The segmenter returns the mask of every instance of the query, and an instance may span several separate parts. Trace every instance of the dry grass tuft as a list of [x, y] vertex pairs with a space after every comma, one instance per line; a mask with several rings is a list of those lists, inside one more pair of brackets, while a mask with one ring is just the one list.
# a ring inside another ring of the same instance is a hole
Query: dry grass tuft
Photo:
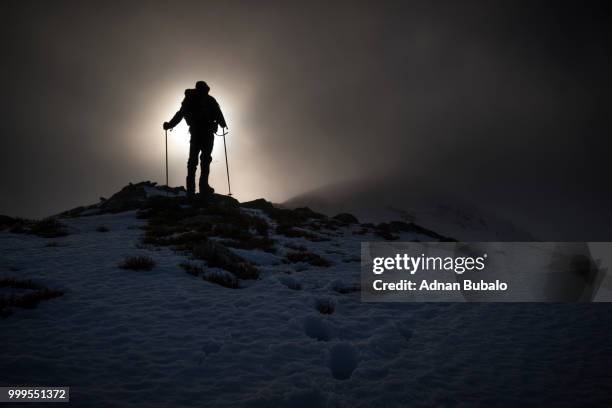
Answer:
[[0, 317], [7, 317], [13, 313], [12, 308], [14, 307], [31, 309], [36, 307], [39, 302], [55, 298], [63, 295], [63, 291], [46, 288], [30, 280], [22, 280], [14, 278], [2, 278], [0, 281], [0, 288], [8, 288], [26, 290], [28, 292], [21, 294], [12, 294], [9, 296], [0, 296]]
[[155, 265], [155, 263], [153, 259], [147, 256], [135, 256], [131, 257], [126, 257], [118, 266], [123, 269], [136, 270], [148, 270], [146, 271], [152, 270]]
[[54, 218], [44, 218], [46, 219], [38, 220], [15, 219], [10, 231], [14, 233], [24, 233], [31, 234], [46, 238], [51, 238], [60, 237], [68, 235], [67, 227], [56, 219]]

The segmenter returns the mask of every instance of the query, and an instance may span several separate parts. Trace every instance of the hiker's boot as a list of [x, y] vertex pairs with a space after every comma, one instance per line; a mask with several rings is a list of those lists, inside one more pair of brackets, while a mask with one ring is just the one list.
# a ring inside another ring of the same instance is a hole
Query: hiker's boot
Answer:
[[200, 195], [204, 196], [208, 196], [213, 194], [215, 189], [211, 187], [208, 183], [208, 177], [201, 177], [199, 181], [199, 191]]
[[199, 190], [200, 194], [205, 195], [210, 195], [214, 193], [214, 189], [210, 186], [208, 182], [209, 172], [209, 163], [203, 160], [201, 164], [201, 170], [199, 182]]
[[207, 185], [203, 186], [200, 186], [200, 193], [203, 195], [211, 195], [213, 194], [215, 190], [211, 186]]

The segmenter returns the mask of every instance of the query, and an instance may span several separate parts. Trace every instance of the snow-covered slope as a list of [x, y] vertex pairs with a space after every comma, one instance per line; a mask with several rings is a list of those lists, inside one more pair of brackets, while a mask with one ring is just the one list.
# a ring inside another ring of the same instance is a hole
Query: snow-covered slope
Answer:
[[[606, 362], [612, 357], [608, 331], [612, 324], [611, 309], [604, 305], [385, 304], [361, 303], [359, 291], [359, 242], [382, 239], [378, 228], [357, 224], [346, 214], [333, 220], [305, 210], [278, 213], [262, 200], [239, 207], [231, 200], [217, 197], [214, 205], [190, 205], [177, 194], [148, 190], [148, 194], [125, 194], [102, 204], [75, 210], [61, 220], [68, 235], [45, 238], [26, 232], [39, 231], [25, 224], [20, 233], [0, 231], [0, 277], [30, 279], [44, 286], [64, 290], [64, 296], [40, 303], [34, 310], [16, 308], [11, 316], [0, 320], [0, 385], [69, 385], [73, 405], [92, 407], [124, 406], [335, 407], [486, 405], [569, 405], [577, 393], [584, 405], [605, 403], [611, 373]], [[229, 247], [225, 248], [258, 269], [259, 279], [241, 279], [236, 290], [202, 279], [208, 274], [229, 272], [198, 258], [195, 230], [208, 233], [206, 240]], [[149, 272], [119, 268], [122, 259], [135, 256], [150, 257], [156, 264]], [[229, 214], [252, 227], [246, 238], [227, 226], [213, 222]], [[432, 240], [427, 233], [394, 231], [403, 240]], [[179, 265], [187, 262], [204, 275], [187, 273]], [[147, 196], [157, 196], [156, 205], [141, 206]], [[264, 249], [241, 249], [232, 240]], [[257, 240], [265, 233], [271, 241]]]
[[331, 185], [294, 197], [283, 204], [289, 207], [306, 206], [326, 214], [333, 214], [339, 212], [351, 212], [364, 221], [381, 222], [397, 219], [401, 219], [423, 225], [445, 235], [451, 236], [464, 241], [534, 241], [533, 235], [491, 211], [487, 211], [460, 198], [454, 193], [437, 190], [432, 186], [418, 185], [414, 183], [403, 183], [396, 180], [361, 180]]

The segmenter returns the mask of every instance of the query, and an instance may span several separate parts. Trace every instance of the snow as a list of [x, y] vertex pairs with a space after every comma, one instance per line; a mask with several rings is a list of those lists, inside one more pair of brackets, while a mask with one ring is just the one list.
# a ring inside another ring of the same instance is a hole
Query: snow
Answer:
[[389, 180], [360, 180], [329, 185], [288, 200], [283, 204], [292, 207], [307, 206], [314, 210], [331, 216], [339, 213], [346, 212], [356, 215], [360, 221], [377, 223], [398, 220], [419, 224], [435, 231], [440, 234], [464, 241], [535, 241], [533, 234], [515, 225], [493, 209], [486, 210], [468, 200], [462, 199], [455, 192], [446, 190], [437, 190], [434, 186], [405, 181], [400, 184], [395, 184]]
[[[233, 250], [261, 266], [262, 279], [245, 283], [241, 289], [228, 289], [187, 274], [178, 265], [188, 260], [185, 255], [163, 248], [144, 247], [140, 243], [144, 222], [134, 211], [65, 219], [71, 235], [47, 240], [29, 235], [0, 232], [0, 277], [20, 277], [66, 291], [63, 297], [44, 302], [32, 310], [19, 310], [1, 322], [0, 385], [71, 385], [71, 401], [78, 406], [99, 407], [136, 405], [159, 406], [319, 407], [424, 406], [492, 404], [502, 405], [553, 404], [569, 407], [577, 394], [583, 406], [607, 403], [612, 345], [608, 338], [612, 324], [611, 306], [606, 304], [562, 305], [508, 304], [389, 304], [361, 303], [359, 289], [359, 242], [379, 239], [371, 234], [354, 236], [352, 226], [340, 230], [327, 241], [313, 242], [305, 239], [274, 236], [280, 249], [285, 244], [300, 245], [332, 262], [330, 267], [283, 263], [284, 249], [275, 254], [258, 251]], [[125, 256], [148, 255], [157, 262], [152, 271], [122, 270], [117, 265]], [[323, 303], [333, 304], [333, 314], [322, 314], [316, 309]], [[402, 240], [425, 239], [413, 234], [402, 234]], [[101, 224], [109, 229], [105, 234], [95, 231]], [[46, 247], [51, 240], [60, 246]]]
[[338, 343], [333, 346], [330, 351], [329, 362], [329, 366], [333, 376], [335, 379], [342, 380], [349, 379], [357, 366], [359, 359], [358, 352], [352, 344], [348, 343]]

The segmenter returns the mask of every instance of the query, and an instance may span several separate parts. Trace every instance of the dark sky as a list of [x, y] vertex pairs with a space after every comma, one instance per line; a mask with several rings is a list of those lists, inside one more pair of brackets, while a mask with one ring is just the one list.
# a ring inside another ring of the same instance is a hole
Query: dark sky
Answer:
[[[549, 223], [598, 224], [599, 238], [612, 229], [608, 213], [612, 200], [609, 183], [611, 60], [610, 11], [605, 2], [463, 2], [352, 1], [348, 2], [205, 2], [58, 2], [2, 1], [1, 10], [3, 108], [0, 189], [0, 213], [38, 217], [96, 200], [130, 182], [150, 179], [163, 182], [163, 121], [168, 120], [179, 106], [185, 88], [204, 78], [227, 114], [231, 133], [228, 141], [234, 188], [240, 200], [263, 196], [278, 202], [303, 192], [338, 181], [378, 176], [396, 179], [400, 189], [403, 180], [420, 180], [505, 211], [514, 211], [526, 220], [548, 217]], [[188, 134], [183, 125], [170, 134], [171, 184], [183, 184]], [[224, 192], [223, 155], [217, 142], [213, 164], [212, 185]]]

